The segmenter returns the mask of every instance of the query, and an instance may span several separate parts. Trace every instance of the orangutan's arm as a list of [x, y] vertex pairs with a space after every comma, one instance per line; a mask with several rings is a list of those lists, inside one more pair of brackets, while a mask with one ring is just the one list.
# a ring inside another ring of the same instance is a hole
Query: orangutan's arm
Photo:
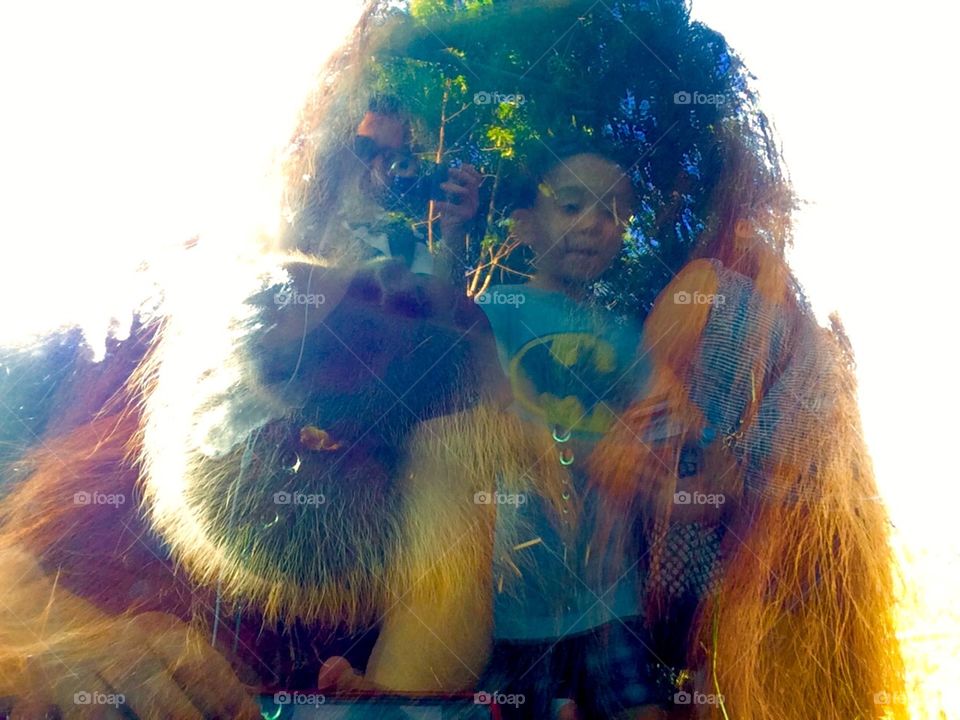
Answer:
[[476, 522], [468, 522], [437, 563], [414, 579], [411, 587], [394, 595], [386, 612], [378, 641], [368, 665], [366, 679], [379, 686], [406, 692], [467, 690], [475, 687], [489, 657], [492, 629], [492, 538], [483, 514], [491, 511], [489, 506], [475, 505], [469, 509], [476, 514]]
[[715, 266], [708, 260], [694, 260], [682, 268], [676, 276], [660, 294], [645, 323], [644, 333], [651, 360], [655, 361], [660, 369], [668, 367], [676, 372], [681, 372], [695, 355], [708, 319], [712, 305], [703, 299], [715, 294], [719, 285], [719, 280]]
[[192, 629], [173, 616], [155, 612], [111, 616], [59, 586], [57, 575], [46, 575], [35, 557], [23, 548], [0, 541], [0, 585], [6, 592], [0, 607], [0, 696], [13, 697], [15, 717], [41, 717], [51, 705], [59, 707], [64, 716], [86, 718], [99, 708], [82, 700], [97, 692], [109, 703], [123, 704], [143, 720], [174, 717], [187, 719], [214, 716], [252, 719], [260, 716], [256, 705], [222, 656], [200, 639]]

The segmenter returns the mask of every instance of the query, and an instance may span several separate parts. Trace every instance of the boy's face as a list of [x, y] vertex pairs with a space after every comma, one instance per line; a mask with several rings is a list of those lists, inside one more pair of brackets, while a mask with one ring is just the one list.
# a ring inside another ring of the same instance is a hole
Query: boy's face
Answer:
[[548, 173], [540, 187], [534, 208], [518, 212], [520, 238], [536, 253], [536, 272], [547, 280], [565, 285], [586, 283], [595, 280], [609, 267], [621, 249], [625, 227], [634, 210], [636, 200], [629, 180], [618, 166], [598, 155], [580, 154], [562, 160]]

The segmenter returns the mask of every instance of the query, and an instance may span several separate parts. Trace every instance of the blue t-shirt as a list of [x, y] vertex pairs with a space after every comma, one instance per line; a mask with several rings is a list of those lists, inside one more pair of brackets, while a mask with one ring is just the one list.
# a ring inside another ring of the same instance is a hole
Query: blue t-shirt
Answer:
[[595, 440], [604, 434], [614, 420], [616, 414], [630, 404], [649, 372], [638, 351], [642, 333], [638, 324], [601, 308], [579, 303], [560, 293], [519, 285], [493, 287], [476, 299], [486, 314], [496, 338], [499, 358], [512, 388], [515, 408], [527, 419], [572, 432], [576, 437]]
[[[555, 514], [542, 497], [526, 497], [524, 503], [498, 503], [496, 547], [503, 549], [519, 538], [504, 538], [504, 528], [524, 527], [536, 542], [517, 551], [495, 568], [495, 635], [498, 639], [549, 640], [584, 632], [615, 619], [639, 615], [636, 574], [625, 558], [612, 560], [590, 544], [596, 525], [595, 509], [584, 495], [586, 481], [581, 470], [583, 458], [575, 458], [571, 446], [587, 447], [600, 438], [638, 393], [649, 372], [638, 351], [642, 334], [639, 325], [600, 308], [574, 301], [563, 294], [520, 285], [493, 287], [476, 299], [489, 318], [497, 343], [499, 357], [513, 393], [512, 410], [528, 421], [549, 427], [556, 446], [556, 461], [568, 465], [574, 493], [583, 500], [574, 533], [564, 542]], [[600, 578], [621, 577], [612, 587]], [[609, 563], [623, 565], [621, 573]]]

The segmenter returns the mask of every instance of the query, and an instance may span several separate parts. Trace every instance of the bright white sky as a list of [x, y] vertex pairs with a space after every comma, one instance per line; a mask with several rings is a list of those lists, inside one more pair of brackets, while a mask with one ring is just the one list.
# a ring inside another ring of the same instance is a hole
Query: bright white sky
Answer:
[[956, 126], [957, 99], [956, 9], [954, 4], [927, 0], [909, 4], [871, 0], [808, 0], [788, 3], [781, 0], [694, 0], [694, 16], [722, 32], [757, 77], [764, 108], [776, 123], [797, 192], [812, 204], [800, 214], [792, 263], [822, 319], [838, 309], [857, 352], [865, 433], [895, 522], [910, 533], [942, 533], [953, 527], [960, 500], [960, 473], [951, 453], [958, 445], [956, 413], [958, 409], [956, 296], [960, 233], [955, 218], [960, 145]]
[[[0, 237], [4, 238], [0, 273], [0, 341], [65, 320], [81, 321], [96, 333], [111, 311], [122, 313], [131, 293], [120, 278], [151, 248], [174, 244], [235, 218], [237, 228], [260, 211], [257, 183], [278, 144], [288, 137], [296, 111], [323, 56], [351, 22], [356, 2], [285, 0], [268, 4], [172, 2], [155, 5], [104, 0], [5, 4], [0, 12]], [[814, 204], [801, 215], [793, 263], [822, 317], [839, 308], [858, 353], [865, 428], [895, 520], [927, 533], [950, 524], [960, 499], [960, 484], [954, 459], [957, 400], [954, 351], [957, 323], [952, 317], [958, 232], [952, 219], [957, 166], [955, 54], [950, 49], [956, 18], [953, 5], [926, 0], [912, 4], [859, 0], [695, 0], [694, 15], [723, 32], [757, 75], [766, 110], [776, 122], [798, 192]]]

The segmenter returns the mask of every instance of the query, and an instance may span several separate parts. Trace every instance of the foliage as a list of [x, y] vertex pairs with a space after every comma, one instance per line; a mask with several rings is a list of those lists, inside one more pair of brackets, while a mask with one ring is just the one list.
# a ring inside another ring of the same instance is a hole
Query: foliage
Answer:
[[504, 0], [411, 0], [404, 28], [376, 56], [373, 71], [376, 91], [399, 97], [414, 120], [416, 135], [431, 160], [475, 163], [489, 179], [484, 183], [486, 216], [475, 232], [471, 259], [485, 275], [484, 282], [517, 279], [509, 270], [524, 269], [509, 241], [507, 217], [519, 199], [555, 161], [574, 152], [597, 151], [618, 162], [629, 173], [641, 203], [629, 227], [623, 254], [595, 288], [606, 304], [644, 315], [657, 294], [688, 258], [706, 227], [724, 163], [718, 129], [726, 119], [740, 120], [756, 111], [745, 70], [719, 34], [690, 20], [687, 6], [676, 0], [614, 0], [604, 4], [574, 0], [535, 3]]

